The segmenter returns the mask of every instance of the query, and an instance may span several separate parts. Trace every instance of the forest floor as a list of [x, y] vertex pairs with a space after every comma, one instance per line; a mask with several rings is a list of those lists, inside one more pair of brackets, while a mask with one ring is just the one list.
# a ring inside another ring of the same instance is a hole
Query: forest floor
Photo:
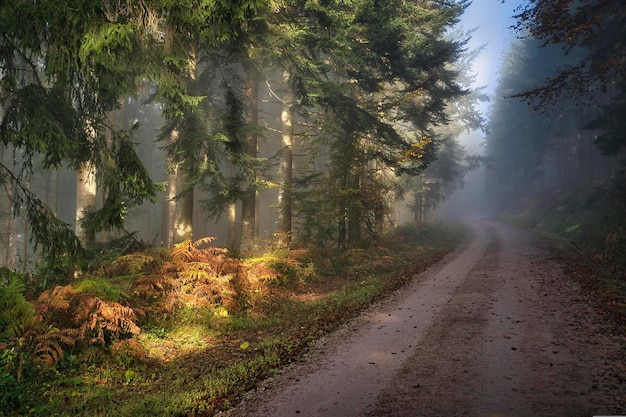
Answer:
[[[81, 300], [105, 299], [110, 306], [117, 300], [137, 312], [140, 333], [115, 337], [106, 345], [81, 342], [65, 348], [54, 367], [39, 367], [28, 357], [21, 380], [15, 376], [17, 362], [10, 348], [0, 355], [0, 416], [34, 416], [147, 417], [212, 416], [239, 403], [241, 396], [291, 363], [300, 361], [315, 343], [394, 291], [409, 285], [417, 275], [457, 248], [467, 231], [461, 225], [403, 226], [368, 247], [341, 251], [330, 248], [287, 250], [278, 248], [242, 260], [226, 255], [222, 249], [202, 246], [205, 239], [178, 246], [170, 251], [154, 248], [118, 257], [93, 269], [84, 279], [42, 294], [57, 305], [82, 308]], [[76, 314], [52, 315], [51, 326], [73, 332]]]
[[417, 277], [413, 283], [376, 305], [329, 336], [319, 340], [305, 361], [290, 365], [246, 395], [238, 407], [223, 414], [230, 416], [470, 416], [493, 417], [626, 415], [626, 343], [623, 330], [608, 321], [589, 299], [588, 294], [537, 239], [514, 227], [492, 222], [477, 221], [470, 224], [468, 239], [460, 248]]

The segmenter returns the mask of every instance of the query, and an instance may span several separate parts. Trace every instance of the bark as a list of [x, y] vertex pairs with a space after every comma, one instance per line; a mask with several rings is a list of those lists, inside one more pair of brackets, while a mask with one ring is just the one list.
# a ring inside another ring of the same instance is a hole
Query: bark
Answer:
[[[16, 244], [15, 240], [16, 234], [14, 231], [16, 220], [12, 213], [12, 204], [8, 198], [4, 198], [0, 207], [2, 210], [2, 237], [1, 241], [4, 248], [2, 265], [10, 265], [14, 264], [17, 256], [16, 249]], [[0, 147], [0, 163], [5, 164], [5, 147]], [[10, 193], [11, 191], [9, 186], [5, 185], [6, 192]], [[9, 164], [8, 168], [12, 168]]]
[[[172, 180], [173, 176], [168, 176], [168, 181], [167, 188], [164, 192], [162, 196], [161, 218], [160, 233], [160, 246], [165, 247], [171, 247], [174, 241], [170, 239], [170, 230], [172, 230], [173, 222], [173, 217], [170, 216], [170, 212], [174, 213], [170, 210], [170, 206], [174, 204], [171, 199], [173, 182]], [[174, 193], [175, 191], [175, 184], [174, 186]]]
[[375, 232], [378, 236], [384, 232], [384, 216], [385, 218], [384, 208], [381, 204], [380, 206], [377, 206], [374, 214], [375, 220]]
[[[374, 230], [377, 235], [381, 235], [384, 231], [385, 227], [385, 218], [386, 206], [384, 192], [382, 188], [378, 188], [377, 196], [376, 196], [378, 200], [374, 208]], [[385, 180], [382, 170], [378, 163], [375, 163], [376, 169], [375, 177], [378, 182], [383, 183]]]
[[228, 242], [227, 244], [229, 249], [232, 250], [236, 249], [236, 203], [231, 203], [228, 207], [228, 217], [227, 222], [228, 220]]
[[[193, 189], [186, 191], [186, 185], [189, 179], [188, 174], [190, 170], [187, 162], [182, 162], [173, 167], [168, 180], [167, 205], [167, 217], [166, 244], [169, 249], [176, 244], [184, 241], [193, 239], [193, 210], [194, 194]], [[172, 142], [178, 140], [179, 132], [175, 129], [169, 137]]]
[[[246, 153], [253, 158], [257, 158], [258, 146], [258, 136], [255, 129], [258, 124], [258, 95], [259, 93], [257, 72], [255, 68], [247, 70], [247, 82], [245, 88], [244, 99], [247, 103], [247, 118], [248, 126], [252, 127], [252, 132], [247, 136], [246, 143]], [[256, 215], [257, 213], [256, 202], [257, 196], [255, 184], [249, 184], [242, 202], [242, 208], [241, 239], [240, 250], [245, 252], [253, 249], [255, 245]], [[251, 181], [255, 181], [254, 177]]]
[[352, 248], [359, 247], [362, 242], [362, 229], [363, 211], [359, 203], [353, 205], [348, 211], [348, 221], [347, 225], [348, 229], [348, 237], [347, 246]]
[[279, 189], [278, 202], [279, 211], [278, 214], [278, 231], [280, 244], [290, 245], [292, 236], [292, 195], [293, 173], [294, 129], [293, 123], [294, 115], [293, 105], [294, 97], [290, 82], [291, 74], [286, 70], [283, 74], [283, 84], [285, 91], [281, 116], [282, 128], [282, 142], [280, 172], [281, 182], [281, 188]]
[[414, 222], [419, 225], [423, 224], [423, 195], [420, 193], [416, 192], [414, 196]]
[[[170, 230], [173, 234], [172, 240], [173, 244], [180, 243], [187, 240], [193, 240], [194, 234], [193, 226], [194, 206], [194, 187], [190, 186], [192, 173], [195, 170], [193, 164], [198, 163], [195, 158], [194, 154], [197, 150], [188, 148], [184, 150], [185, 155], [182, 161], [178, 163], [176, 171], [176, 193], [173, 230]], [[190, 49], [190, 60], [188, 93], [195, 96], [200, 95], [198, 80], [201, 72], [199, 46], [196, 42]], [[174, 142], [179, 139], [180, 132], [176, 130], [172, 132], [171, 140]], [[190, 132], [184, 132], [189, 136]]]
[[80, 222], [83, 217], [85, 211], [92, 210], [96, 208], [96, 171], [92, 164], [86, 163], [81, 166], [77, 174], [77, 179], [76, 183], [77, 191], [76, 195], [75, 228], [75, 233], [86, 246], [95, 243], [95, 233], [92, 231], [88, 231], [81, 227]]
[[187, 186], [190, 168], [185, 161], [178, 166], [176, 178], [176, 190], [178, 193], [175, 203], [174, 228], [173, 244], [176, 244], [184, 241], [193, 239], [193, 216], [194, 194], [193, 189], [185, 190]]

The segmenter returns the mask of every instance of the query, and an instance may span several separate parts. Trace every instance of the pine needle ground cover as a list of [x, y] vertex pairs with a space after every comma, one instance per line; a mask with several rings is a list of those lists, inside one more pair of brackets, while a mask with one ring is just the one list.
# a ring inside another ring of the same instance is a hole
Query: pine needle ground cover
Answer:
[[180, 244], [170, 251], [153, 249], [117, 257], [70, 284], [43, 291], [34, 299], [25, 299], [24, 278], [2, 270], [0, 301], [0, 415], [116, 416], [209, 416], [232, 406], [242, 394], [289, 363], [300, 359], [315, 340], [357, 315], [374, 302], [409, 282], [417, 274], [452, 250], [461, 241], [464, 231], [460, 226], [400, 227], [392, 234], [366, 248], [341, 251], [326, 249], [275, 250], [243, 259], [232, 258], [224, 249], [211, 247], [209, 238]]

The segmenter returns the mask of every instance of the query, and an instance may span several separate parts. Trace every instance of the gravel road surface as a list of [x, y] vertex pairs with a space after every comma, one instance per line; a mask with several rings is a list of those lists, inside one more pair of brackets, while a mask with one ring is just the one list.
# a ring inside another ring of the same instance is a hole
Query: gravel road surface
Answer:
[[626, 364], [623, 335], [613, 335], [603, 323], [599, 315], [535, 238], [511, 226], [485, 221], [472, 221], [467, 242], [441, 262], [418, 276], [412, 284], [318, 343], [306, 360], [285, 369], [245, 397], [238, 407], [223, 414], [229, 417], [356, 416], [430, 417], [457, 416], [493, 417], [588, 417], [602, 415], [626, 415]]

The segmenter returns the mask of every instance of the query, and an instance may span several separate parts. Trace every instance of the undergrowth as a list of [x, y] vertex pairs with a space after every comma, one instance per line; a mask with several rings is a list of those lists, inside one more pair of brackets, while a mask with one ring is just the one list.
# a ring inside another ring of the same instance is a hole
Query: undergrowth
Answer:
[[454, 248], [464, 234], [461, 227], [428, 226], [424, 227], [402, 227], [367, 249], [340, 251], [325, 249], [278, 250], [241, 260], [231, 257], [225, 250], [209, 246], [210, 239], [182, 243], [170, 251], [149, 249], [113, 258], [84, 273], [80, 280], [71, 279], [28, 300], [24, 283], [33, 280], [2, 269], [0, 274], [0, 415], [67, 416], [209, 416], [234, 405], [242, 394], [290, 362], [297, 361], [315, 340], [361, 312], [375, 301], [407, 283], [416, 274]]
[[618, 327], [626, 330], [626, 216], [626, 184], [622, 178], [606, 184], [597, 185], [575, 193], [555, 194], [550, 201], [534, 202], [530, 204], [522, 211], [508, 217], [510, 221], [528, 228], [540, 234], [549, 241], [555, 255], [560, 259], [568, 274], [580, 284], [586, 294], [602, 308]]

